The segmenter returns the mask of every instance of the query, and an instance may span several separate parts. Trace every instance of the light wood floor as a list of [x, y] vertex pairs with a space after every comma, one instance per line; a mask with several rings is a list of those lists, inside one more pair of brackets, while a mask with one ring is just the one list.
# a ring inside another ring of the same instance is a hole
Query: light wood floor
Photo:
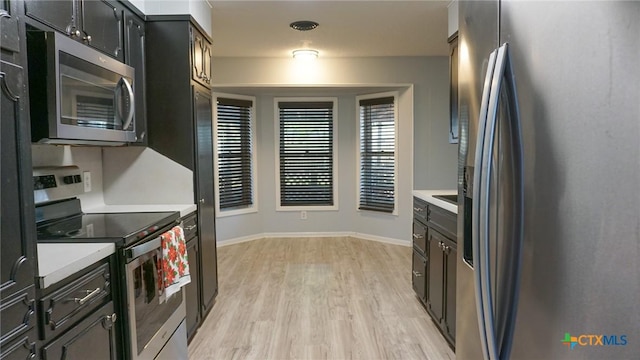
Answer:
[[218, 248], [219, 290], [215, 305], [189, 346], [190, 359], [402, 359], [454, 359], [455, 355], [446, 343], [415, 296], [411, 286], [411, 248], [345, 237], [341, 238], [303, 238], [266, 239]]

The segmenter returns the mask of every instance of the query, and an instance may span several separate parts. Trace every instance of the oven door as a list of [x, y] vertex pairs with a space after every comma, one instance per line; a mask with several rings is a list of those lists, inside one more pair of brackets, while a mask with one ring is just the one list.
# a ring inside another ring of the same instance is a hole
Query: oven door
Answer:
[[154, 239], [135, 246], [125, 251], [127, 255], [126, 273], [127, 293], [127, 302], [129, 317], [130, 351], [132, 359], [154, 359], [176, 331], [186, 315], [184, 296], [184, 290], [171, 296], [164, 302], [160, 304], [157, 266], [161, 247], [160, 237]]

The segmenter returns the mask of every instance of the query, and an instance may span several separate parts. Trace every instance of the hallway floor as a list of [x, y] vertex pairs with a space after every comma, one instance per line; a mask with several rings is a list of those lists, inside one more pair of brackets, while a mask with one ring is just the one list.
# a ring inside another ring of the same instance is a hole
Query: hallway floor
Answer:
[[218, 251], [219, 293], [214, 306], [189, 346], [189, 359], [214, 359], [456, 359], [454, 354], [415, 295], [411, 286], [411, 248], [346, 237], [342, 238], [286, 238], [266, 239], [221, 247]]

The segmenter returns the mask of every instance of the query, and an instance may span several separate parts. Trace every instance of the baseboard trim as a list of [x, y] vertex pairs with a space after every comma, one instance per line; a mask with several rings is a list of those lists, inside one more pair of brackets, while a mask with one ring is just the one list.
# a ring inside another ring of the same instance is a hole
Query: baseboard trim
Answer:
[[217, 247], [221, 247], [247, 242], [258, 240], [264, 238], [264, 234], [256, 234], [254, 235], [250, 235], [242, 237], [234, 238], [217, 242]]
[[373, 241], [377, 242], [404, 246], [408, 247], [412, 246], [411, 241], [402, 240], [393, 238], [383, 237], [375, 235], [360, 233], [357, 232], [350, 236], [365, 240]]
[[353, 235], [353, 232], [285, 232], [281, 233], [264, 233], [262, 234], [264, 238], [297, 238], [295, 237], [304, 238], [310, 238], [333, 237], [348, 237]]
[[230, 239], [217, 242], [217, 247], [221, 247], [231, 245], [268, 238], [310, 238], [333, 237], [350, 237], [365, 240], [408, 247], [412, 246], [410, 241], [409, 241], [368, 234], [353, 232], [286, 232], [284, 233], [264, 233], [252, 235]]

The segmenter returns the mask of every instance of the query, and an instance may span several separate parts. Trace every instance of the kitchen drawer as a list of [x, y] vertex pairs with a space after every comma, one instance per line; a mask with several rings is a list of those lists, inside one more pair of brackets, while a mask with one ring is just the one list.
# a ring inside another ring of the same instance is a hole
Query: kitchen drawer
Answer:
[[420, 221], [425, 224], [427, 224], [427, 222], [429, 207], [428, 203], [416, 197], [414, 197], [413, 204], [413, 212], [414, 218], [419, 220]]
[[427, 246], [426, 248], [427, 234], [427, 227], [421, 223], [417, 221], [413, 221], [413, 231], [412, 235], [413, 243], [413, 248], [424, 256], [426, 256], [426, 252]]
[[426, 280], [425, 276], [427, 268], [427, 261], [425, 257], [414, 249], [413, 253], [412, 270], [412, 286], [417, 295], [421, 301], [426, 302]]
[[62, 333], [79, 320], [103, 304], [111, 299], [111, 286], [109, 263], [103, 263], [103, 264], [65, 286], [42, 298], [39, 302], [41, 328], [43, 332], [42, 339], [50, 339]]
[[427, 219], [428, 219], [427, 225], [436, 229], [444, 235], [449, 238], [455, 242], [457, 241], [457, 215], [439, 207], [431, 204], [429, 208]]
[[0, 326], [1, 330], [0, 337], [0, 346], [4, 347], [9, 342], [14, 339], [19, 335], [23, 333], [35, 324], [35, 291], [33, 285], [9, 297], [5, 298], [0, 301]]
[[183, 223], [182, 226], [184, 230], [184, 232], [185, 240], [189, 240], [197, 235], [197, 217], [195, 212], [193, 215], [189, 215], [183, 219]]

